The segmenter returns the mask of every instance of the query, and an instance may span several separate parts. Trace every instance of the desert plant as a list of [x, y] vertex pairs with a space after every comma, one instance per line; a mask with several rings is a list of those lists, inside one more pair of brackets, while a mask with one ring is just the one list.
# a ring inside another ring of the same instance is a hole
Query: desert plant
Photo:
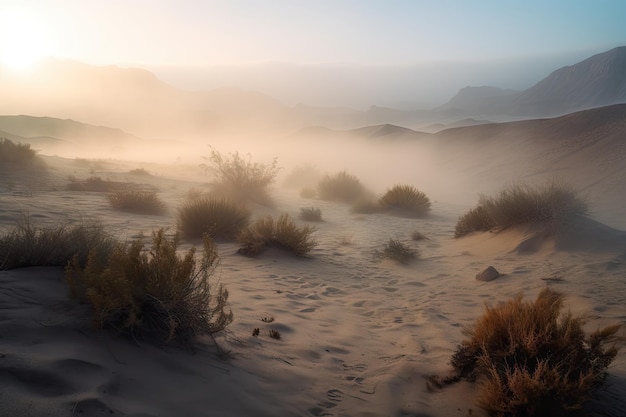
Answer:
[[93, 307], [94, 321], [99, 327], [112, 327], [134, 335], [155, 336], [166, 341], [176, 340], [189, 341], [196, 335], [213, 334], [222, 330], [232, 321], [232, 312], [227, 310], [228, 291], [221, 285], [211, 285], [210, 280], [218, 263], [218, 255], [211, 238], [205, 237], [203, 258], [198, 265], [193, 247], [183, 256], [177, 254], [178, 237], [167, 239], [163, 229], [153, 232], [152, 247], [149, 252], [144, 251], [144, 245], [140, 239], [128, 244], [119, 244], [105, 263], [98, 262], [91, 256], [84, 269], [78, 262], [72, 262], [66, 269], [66, 276], [72, 297], [87, 301]]
[[368, 196], [362, 196], [352, 203], [350, 207], [350, 212], [358, 214], [369, 214], [382, 213], [383, 209], [378, 202], [374, 199]]
[[429, 199], [425, 194], [414, 187], [409, 185], [396, 185], [386, 191], [384, 195], [380, 197], [379, 202], [380, 206], [387, 210], [392, 210], [398, 212], [399, 214], [411, 216], [423, 216], [430, 210], [431, 204]]
[[322, 214], [321, 209], [314, 207], [309, 207], [305, 208], [301, 208], [300, 213], [300, 217], [302, 220], [309, 221], [313, 221], [318, 222], [322, 221]]
[[353, 202], [364, 196], [365, 192], [365, 189], [357, 177], [344, 171], [342, 171], [336, 174], [324, 176], [318, 184], [318, 196], [323, 200], [343, 202]]
[[178, 229], [186, 238], [196, 238], [201, 237], [205, 232], [215, 239], [235, 239], [242, 229], [247, 226], [250, 216], [249, 211], [239, 204], [227, 199], [215, 197], [206, 196], [196, 199], [186, 200], [178, 210]]
[[114, 237], [105, 231], [101, 224], [97, 223], [62, 224], [52, 227], [36, 227], [28, 217], [24, 216], [13, 229], [0, 238], [0, 270], [31, 266], [64, 266], [75, 257], [80, 264], [84, 265], [90, 252], [99, 259], [104, 259], [111, 253], [117, 241]]
[[7, 138], [0, 138], [0, 162], [5, 163], [27, 164], [31, 164], [34, 162], [36, 155], [36, 150], [31, 149], [30, 144], [15, 143]]
[[165, 212], [166, 208], [165, 204], [154, 191], [147, 191], [130, 189], [115, 192], [107, 196], [110, 203], [113, 208], [134, 213], [149, 214], [161, 214]]
[[310, 236], [316, 229], [309, 226], [298, 227], [293, 221], [288, 214], [283, 214], [276, 221], [272, 216], [267, 216], [257, 219], [255, 223], [242, 231], [238, 239], [241, 246], [239, 252], [246, 255], [254, 255], [259, 253], [267, 246], [271, 246], [281, 248], [289, 251], [298, 256], [306, 256], [318, 243]]
[[302, 198], [306, 198], [309, 199], [314, 198], [317, 196], [317, 192], [314, 188], [306, 187], [301, 190], [300, 195]]
[[601, 383], [606, 369], [616, 356], [617, 350], [614, 343], [618, 338], [619, 325], [608, 326], [586, 336], [583, 326], [587, 320], [583, 317], [575, 317], [570, 313], [562, 313], [563, 295], [545, 287], [534, 302], [525, 302], [520, 295], [496, 308], [487, 306], [485, 312], [465, 333], [468, 337], [458, 346], [451, 359], [451, 364], [460, 377], [472, 380], [480, 377], [483, 383], [478, 401], [479, 405], [494, 415], [505, 416], [530, 416], [559, 415], [576, 408], [589, 398], [590, 391]]
[[428, 238], [421, 232], [417, 230], [416, 230], [412, 232], [411, 237], [412, 240], [417, 241], [427, 240]]
[[394, 260], [403, 264], [406, 264], [415, 259], [419, 256], [419, 252], [415, 249], [410, 248], [398, 240], [396, 239], [390, 238], [388, 242], [384, 247], [382, 251], [377, 251], [373, 254], [376, 260], [389, 259]]
[[296, 188], [297, 187], [311, 187], [318, 183], [322, 176], [322, 172], [318, 168], [313, 165], [307, 163], [303, 165], [293, 168], [291, 172], [287, 175], [284, 181], [285, 186]]
[[153, 176], [144, 168], [137, 168], [129, 171], [128, 174], [136, 176], [149, 177]]
[[219, 151], [213, 149], [210, 156], [206, 158], [207, 163], [200, 166], [206, 171], [215, 175], [214, 192], [238, 202], [244, 202], [250, 200], [261, 204], [270, 205], [269, 187], [274, 181], [280, 169], [276, 158], [269, 164], [252, 162], [250, 155], [243, 157], [237, 151], [226, 156], [222, 155]]
[[457, 222], [455, 228], [455, 236], [456, 238], [464, 236], [475, 231], [488, 231], [495, 227], [495, 223], [491, 218], [483, 206], [477, 206], [460, 217]]
[[132, 185], [131, 183], [105, 180], [98, 176], [93, 176], [83, 179], [78, 179], [73, 176], [68, 177], [69, 183], [66, 188], [71, 191], [107, 192], [112, 192], [131, 189]]

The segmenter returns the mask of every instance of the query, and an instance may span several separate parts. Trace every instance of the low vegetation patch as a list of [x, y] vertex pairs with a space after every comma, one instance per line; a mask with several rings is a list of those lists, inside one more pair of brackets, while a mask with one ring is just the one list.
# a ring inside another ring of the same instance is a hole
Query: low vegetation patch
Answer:
[[228, 199], [208, 196], [203, 196], [196, 199], [187, 199], [178, 210], [178, 229], [184, 237], [191, 238], [199, 238], [205, 233], [215, 239], [222, 239], [233, 240], [237, 237], [241, 230], [247, 226], [250, 218], [250, 213], [245, 207]]
[[84, 268], [77, 262], [72, 262], [66, 269], [66, 275], [71, 294], [75, 298], [88, 302], [93, 307], [94, 321], [99, 327], [111, 327], [133, 335], [153, 336], [168, 342], [174, 340], [187, 342], [197, 335], [206, 334], [210, 335], [225, 329], [232, 321], [232, 312], [227, 309], [228, 291], [221, 285], [214, 285], [209, 281], [218, 263], [218, 255], [211, 239], [205, 237], [203, 259], [198, 263], [195, 256], [195, 248], [191, 248], [184, 256], [177, 254], [178, 236], [171, 239], [166, 238], [164, 229], [153, 233], [151, 250], [145, 251], [141, 239], [128, 244], [117, 245], [105, 264], [91, 257]]
[[412, 240], [417, 241], [427, 240], [428, 238], [421, 232], [417, 230], [416, 230], [412, 232], [411, 237]]
[[309, 207], [307, 208], [301, 208], [300, 213], [300, 218], [303, 220], [308, 221], [321, 222], [322, 220], [322, 214], [321, 209], [314, 207]]
[[400, 214], [415, 217], [421, 217], [428, 213], [431, 207], [431, 203], [428, 197], [422, 192], [410, 185], [396, 185], [387, 190], [385, 194], [379, 199], [379, 205], [386, 210], [391, 210]]
[[563, 415], [572, 410], [580, 408], [584, 402], [590, 398], [591, 391], [603, 382], [606, 369], [619, 352], [615, 346], [620, 325], [615, 325], [600, 329], [588, 335], [584, 331], [585, 318], [562, 312], [563, 296], [548, 288], [541, 291], [535, 302], [526, 302], [519, 296], [497, 307], [486, 307], [485, 313], [464, 333], [469, 337], [458, 346], [450, 362], [460, 378], [471, 380], [479, 379], [482, 385], [477, 404], [495, 416], [536, 416]]
[[255, 255], [261, 252], [265, 247], [270, 246], [281, 248], [291, 252], [297, 256], [305, 256], [318, 244], [311, 236], [315, 228], [307, 226], [298, 227], [293, 221], [288, 214], [283, 214], [276, 220], [271, 216], [260, 217], [255, 223], [242, 231], [238, 239], [241, 246], [239, 252], [245, 255]]
[[379, 202], [372, 198], [363, 196], [352, 203], [350, 209], [351, 213], [364, 214], [373, 214], [380, 213], [384, 211], [383, 207], [379, 203]]
[[152, 175], [146, 169], [142, 168], [138, 168], [131, 170], [127, 173], [134, 176], [147, 177], [151, 177]]
[[342, 171], [336, 174], [324, 176], [318, 184], [318, 195], [320, 199], [329, 201], [348, 202], [348, 203], [353, 202], [361, 198], [366, 194], [366, 190], [357, 177], [344, 171]]
[[288, 187], [298, 188], [301, 187], [314, 187], [319, 182], [322, 177], [322, 172], [318, 168], [311, 164], [307, 163], [308, 164], [301, 165], [294, 168], [291, 171], [286, 177], [283, 184]]
[[302, 198], [311, 199], [317, 197], [317, 193], [316, 189], [309, 187], [305, 187], [301, 190], [300, 195]]
[[494, 230], [500, 230], [520, 224], [535, 223], [544, 225], [548, 230], [555, 231], [574, 217], [588, 214], [588, 204], [574, 189], [556, 181], [551, 181], [541, 186], [535, 187], [524, 184], [511, 186], [501, 191], [494, 197], [480, 196], [478, 207], [471, 210], [460, 218], [455, 229], [455, 236], [460, 237], [473, 231]]
[[400, 241], [396, 239], [390, 238], [388, 242], [384, 247], [382, 251], [376, 251], [374, 255], [376, 260], [390, 259], [406, 265], [419, 257], [419, 252], [415, 249], [411, 248]]
[[115, 192], [129, 189], [134, 185], [127, 182], [112, 181], [103, 179], [98, 176], [93, 176], [83, 179], [78, 179], [73, 176], [69, 176], [69, 183], [66, 188], [71, 191], [101, 192]]
[[200, 165], [204, 170], [213, 174], [215, 178], [213, 186], [215, 193], [237, 202], [253, 201], [265, 205], [271, 205], [271, 199], [269, 193], [269, 187], [274, 182], [279, 171], [277, 159], [273, 160], [271, 164], [252, 162], [250, 154], [244, 157], [237, 152], [226, 155], [222, 155], [218, 150], [212, 150], [210, 156], [206, 158], [207, 163]]
[[0, 163], [10, 163], [20, 165], [30, 165], [35, 161], [36, 155], [36, 151], [30, 148], [30, 144], [15, 143], [7, 138], [0, 138]]
[[163, 214], [166, 210], [165, 204], [154, 191], [150, 191], [134, 190], [130, 189], [116, 192], [108, 195], [108, 199], [112, 207], [118, 210], [126, 211], [134, 213], [147, 214]]
[[11, 230], [0, 237], [0, 269], [10, 269], [33, 266], [59, 266], [64, 267], [70, 260], [74, 259], [83, 266], [87, 261], [90, 252], [95, 259], [105, 259], [112, 251], [117, 242], [115, 238], [105, 231], [101, 224], [97, 223], [63, 224], [51, 227], [36, 227], [26, 216]]

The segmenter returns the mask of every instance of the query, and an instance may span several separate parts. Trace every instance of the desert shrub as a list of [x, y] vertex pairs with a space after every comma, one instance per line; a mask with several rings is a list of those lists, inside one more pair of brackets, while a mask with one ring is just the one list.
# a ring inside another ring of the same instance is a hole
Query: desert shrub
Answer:
[[362, 196], [352, 203], [349, 210], [353, 213], [362, 214], [371, 214], [380, 213], [384, 210], [377, 201], [367, 196]]
[[303, 165], [293, 168], [291, 172], [287, 175], [284, 181], [285, 186], [296, 188], [297, 187], [312, 187], [316, 185], [322, 177], [322, 172], [318, 168], [313, 165], [307, 163]]
[[111, 327], [135, 335], [155, 336], [166, 341], [176, 340], [187, 341], [200, 334], [213, 334], [222, 330], [232, 321], [232, 312], [225, 310], [229, 292], [221, 285], [211, 285], [210, 280], [218, 263], [218, 254], [211, 239], [205, 236], [203, 257], [198, 265], [193, 247], [183, 256], [177, 254], [178, 238], [166, 239], [164, 229], [153, 232], [151, 251], [145, 251], [141, 239], [128, 244], [118, 244], [105, 263], [98, 262], [91, 255], [84, 269], [78, 262], [72, 262], [66, 269], [66, 276], [72, 297], [87, 301], [93, 307], [94, 321], [100, 327]]
[[457, 222], [455, 228], [455, 237], [461, 237], [475, 231], [487, 231], [495, 227], [495, 223], [491, 218], [483, 206], [477, 206], [460, 217]]
[[396, 239], [390, 238], [388, 242], [385, 245], [382, 251], [376, 251], [374, 255], [375, 259], [379, 260], [386, 259], [390, 259], [401, 263], [406, 264], [415, 259], [419, 256], [419, 252], [415, 249], [409, 247]]
[[300, 195], [302, 198], [306, 198], [309, 199], [314, 198], [317, 196], [317, 192], [314, 188], [306, 187], [301, 190]]
[[416, 230], [411, 233], [411, 239], [415, 241], [420, 241], [429, 239], [423, 233], [417, 230]]
[[28, 217], [24, 217], [15, 227], [0, 238], [0, 269], [9, 269], [32, 266], [64, 266], [74, 258], [80, 263], [84, 265], [90, 252], [99, 259], [106, 258], [112, 251], [117, 241], [114, 237], [105, 231], [101, 224], [97, 223], [63, 224], [52, 227], [38, 227], [33, 224]]
[[110, 203], [113, 208], [134, 213], [149, 214], [161, 214], [165, 212], [166, 208], [165, 204], [154, 191], [131, 190], [118, 191], [107, 196]]
[[205, 164], [200, 165], [204, 170], [211, 173], [216, 177], [213, 185], [215, 193], [237, 202], [253, 201], [261, 204], [270, 205], [269, 187], [274, 181], [280, 169], [276, 158], [270, 165], [251, 161], [251, 156], [243, 157], [237, 152], [225, 156], [213, 149]]
[[322, 214], [321, 209], [314, 207], [309, 207], [305, 208], [301, 208], [300, 213], [300, 217], [302, 220], [309, 221], [314, 221], [318, 222], [322, 221]]
[[379, 198], [379, 205], [387, 210], [394, 210], [401, 214], [412, 216], [423, 216], [430, 210], [431, 204], [429, 198], [422, 192], [418, 190], [413, 186], [407, 185], [396, 185], [389, 189], [388, 189], [384, 195]]
[[128, 173], [128, 174], [136, 176], [150, 177], [152, 176], [146, 169], [142, 168], [135, 168], [137, 169], [130, 170]]
[[354, 202], [365, 194], [365, 189], [357, 177], [344, 171], [342, 171], [336, 174], [324, 176], [318, 184], [318, 196], [323, 200], [345, 202]]
[[113, 192], [128, 189], [130, 185], [129, 183], [105, 180], [98, 176], [93, 176], [83, 179], [78, 179], [73, 176], [69, 176], [69, 183], [66, 188], [71, 191], [107, 192]]
[[228, 199], [216, 197], [205, 196], [197, 199], [187, 199], [178, 210], [178, 229], [186, 238], [199, 238], [205, 233], [215, 239], [235, 239], [242, 229], [247, 226], [251, 214], [242, 206]]
[[318, 243], [310, 236], [316, 229], [309, 226], [298, 227], [293, 221], [288, 214], [283, 214], [276, 220], [270, 216], [261, 217], [253, 224], [242, 231], [238, 239], [241, 246], [239, 252], [246, 255], [254, 255], [259, 253], [267, 246], [272, 246], [287, 250], [298, 256], [306, 256]]
[[602, 382], [606, 369], [616, 356], [617, 350], [614, 344], [620, 325], [613, 325], [586, 335], [582, 327], [586, 321], [584, 317], [575, 317], [570, 313], [562, 313], [563, 295], [545, 287], [534, 302], [526, 302], [519, 296], [497, 307], [487, 307], [485, 312], [465, 333], [468, 337], [458, 346], [450, 362], [460, 377], [472, 380], [479, 377], [483, 383], [477, 403], [492, 414], [502, 416], [531, 416], [560, 415], [570, 410], [578, 408], [589, 398], [591, 390]]
[[480, 196], [478, 207], [469, 212], [460, 218], [454, 235], [461, 236], [475, 230], [496, 229], [500, 230], [516, 225], [530, 223], [540, 223], [548, 230], [554, 232], [573, 217], [588, 214], [588, 204], [573, 188], [554, 180], [535, 187], [524, 184], [513, 185], [501, 191], [494, 197]]
[[5, 163], [26, 164], [30, 164], [35, 160], [36, 154], [35, 150], [31, 149], [30, 144], [25, 144], [17, 143], [17, 144], [10, 140], [5, 138], [0, 138], [0, 162]]

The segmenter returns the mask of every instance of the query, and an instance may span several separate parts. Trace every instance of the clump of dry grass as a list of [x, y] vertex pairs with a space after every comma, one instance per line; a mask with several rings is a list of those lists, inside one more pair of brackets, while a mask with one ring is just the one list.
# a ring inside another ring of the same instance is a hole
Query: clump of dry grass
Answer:
[[155, 191], [147, 191], [141, 190], [130, 189], [126, 190], [121, 190], [108, 195], [107, 197], [112, 207], [118, 210], [142, 214], [163, 214], [166, 210], [166, 205], [158, 196]]
[[298, 188], [301, 187], [312, 187], [319, 182], [322, 177], [322, 172], [312, 164], [307, 163], [296, 167], [291, 170], [291, 171], [286, 177], [283, 184], [288, 187]]
[[71, 294], [75, 298], [88, 302], [93, 307], [94, 321], [99, 327], [111, 327], [133, 335], [154, 336], [166, 341], [176, 340], [187, 342], [197, 335], [215, 333], [225, 329], [232, 321], [232, 312], [227, 310], [228, 291], [221, 285], [214, 285], [209, 282], [218, 263], [218, 256], [214, 245], [208, 237], [204, 239], [204, 252], [202, 260], [198, 263], [195, 256], [195, 248], [191, 249], [183, 256], [177, 254], [178, 238], [166, 239], [164, 229], [153, 232], [152, 247], [149, 252], [144, 251], [144, 246], [140, 239], [128, 245], [118, 244], [104, 264], [91, 255], [84, 269], [76, 260], [67, 266], [66, 275]]
[[420, 191], [413, 186], [409, 185], [396, 185], [386, 191], [384, 195], [380, 197], [379, 202], [380, 206], [387, 210], [392, 210], [400, 214], [415, 217], [420, 217], [426, 215], [430, 209], [431, 204], [429, 199], [426, 194]]
[[496, 229], [500, 230], [520, 224], [537, 223], [554, 232], [574, 217], [588, 214], [588, 204], [574, 189], [560, 182], [553, 180], [536, 187], [524, 184], [513, 185], [501, 191], [494, 197], [480, 196], [478, 207], [471, 210], [459, 219], [455, 232], [457, 238], [473, 231]]
[[66, 223], [51, 227], [38, 227], [32, 223], [28, 217], [23, 217], [13, 228], [0, 238], [0, 270], [32, 266], [64, 266], [75, 257], [79, 263], [84, 265], [90, 252], [99, 259], [107, 258], [118, 241], [106, 232], [101, 224], [94, 222], [71, 225]]
[[69, 176], [69, 183], [66, 188], [71, 191], [103, 192], [114, 192], [128, 189], [131, 185], [130, 183], [124, 182], [105, 180], [98, 176], [93, 176], [83, 179], [78, 179], [73, 176]]
[[620, 325], [609, 326], [586, 335], [583, 329], [586, 319], [582, 317], [575, 317], [570, 313], [562, 313], [563, 295], [545, 287], [534, 302], [526, 302], [519, 296], [497, 307], [486, 307], [485, 313], [465, 332], [468, 337], [458, 346], [450, 362], [460, 377], [472, 380], [480, 377], [482, 384], [478, 404], [492, 414], [500, 416], [530, 416], [561, 415], [571, 410], [580, 408], [583, 402], [589, 399], [591, 391], [602, 383], [605, 371], [617, 354], [615, 344]]
[[366, 190], [357, 177], [344, 171], [342, 171], [333, 175], [327, 175], [322, 178], [318, 184], [318, 192], [319, 198], [323, 200], [343, 202], [353, 202], [361, 198], [366, 194]]
[[312, 207], [308, 207], [306, 208], [301, 208], [300, 213], [300, 218], [303, 220], [308, 221], [321, 222], [322, 220], [322, 213], [320, 208]]
[[390, 259], [406, 265], [419, 257], [419, 252], [415, 249], [409, 247], [397, 239], [390, 238], [388, 242], [385, 245], [382, 251], [376, 251], [374, 254], [375, 259], [379, 260], [386, 259]]
[[277, 159], [268, 164], [252, 162], [250, 155], [243, 157], [237, 151], [228, 155], [222, 155], [218, 150], [212, 150], [210, 156], [206, 158], [207, 163], [200, 165], [204, 170], [211, 173], [216, 177], [213, 186], [213, 190], [216, 194], [237, 202], [253, 201], [265, 205], [271, 205], [271, 198], [269, 194], [269, 187], [274, 182], [279, 171]]
[[0, 163], [9, 163], [21, 165], [30, 165], [35, 161], [36, 155], [36, 151], [30, 148], [30, 144], [15, 143], [7, 138], [0, 138]]
[[288, 214], [283, 214], [276, 220], [271, 216], [261, 217], [252, 225], [243, 230], [239, 236], [238, 240], [241, 246], [239, 252], [245, 255], [255, 255], [259, 253], [267, 246], [277, 247], [291, 252], [297, 256], [305, 256], [318, 244], [311, 236], [315, 229], [314, 227], [307, 226], [299, 227], [295, 224]]
[[415, 241], [420, 241], [429, 239], [428, 238], [428, 237], [418, 230], [416, 230], [411, 233], [411, 239]]
[[352, 203], [350, 209], [351, 213], [364, 214], [374, 214], [383, 212], [384, 208], [379, 204], [379, 202], [370, 196], [364, 195]]
[[145, 168], [137, 168], [129, 171], [128, 174], [135, 176], [144, 177], [152, 177], [152, 173], [151, 175]]
[[196, 199], [187, 199], [178, 210], [178, 229], [184, 237], [191, 238], [199, 238], [205, 233], [215, 239], [235, 239], [244, 227], [248, 225], [250, 213], [245, 207], [228, 199], [208, 196], [204, 196]]

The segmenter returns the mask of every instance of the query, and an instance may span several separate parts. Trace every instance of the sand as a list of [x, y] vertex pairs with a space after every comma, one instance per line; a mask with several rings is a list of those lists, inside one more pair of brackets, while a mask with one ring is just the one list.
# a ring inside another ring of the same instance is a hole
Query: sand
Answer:
[[[128, 340], [111, 331], [92, 328], [89, 308], [68, 299], [62, 269], [41, 266], [0, 272], [0, 414], [8, 416], [355, 416], [486, 416], [474, 403], [478, 385], [463, 382], [441, 389], [427, 385], [429, 375], [445, 375], [450, 371], [449, 358], [463, 338], [462, 330], [484, 311], [484, 303], [496, 304], [520, 293], [533, 299], [546, 285], [565, 294], [567, 309], [590, 315], [588, 330], [626, 320], [626, 233], [591, 219], [578, 218], [558, 237], [538, 237], [525, 227], [453, 239], [454, 223], [470, 206], [446, 201], [434, 201], [431, 215], [423, 219], [410, 219], [380, 214], [352, 214], [346, 205], [299, 198], [298, 191], [276, 188], [273, 193], [277, 208], [253, 207], [255, 215], [289, 213], [296, 218], [301, 207], [320, 207], [324, 221], [315, 225], [318, 244], [308, 259], [296, 258], [279, 250], [269, 250], [252, 259], [238, 254], [234, 243], [219, 243], [221, 262], [216, 276], [228, 289], [235, 320], [217, 340], [226, 358], [208, 337], [199, 339], [192, 349]], [[70, 159], [47, 158], [47, 175], [22, 173], [0, 183], [0, 226], [9, 227], [25, 212], [40, 225], [97, 218], [119, 237], [131, 240], [162, 226], [175, 230], [175, 213], [189, 188], [205, 189], [207, 180], [193, 167], [145, 166], [155, 175], [138, 179], [127, 173], [138, 165], [113, 161], [99, 161], [97, 167]], [[82, 178], [96, 173], [106, 178], [154, 184], [170, 210], [164, 215], [137, 215], [112, 210], [103, 193], [66, 191], [67, 174]], [[623, 350], [609, 369], [608, 384], [596, 393], [598, 399], [590, 404], [593, 416], [626, 416], [626, 356]], [[374, 261], [373, 254], [393, 236], [421, 252], [420, 258], [409, 265]], [[491, 264], [504, 275], [494, 281], [478, 282], [474, 276]], [[411, 233], [417, 229], [428, 238], [419, 242], [411, 241]], [[269, 329], [279, 330], [281, 340], [269, 338]], [[252, 336], [253, 328], [260, 328], [259, 337]]]

